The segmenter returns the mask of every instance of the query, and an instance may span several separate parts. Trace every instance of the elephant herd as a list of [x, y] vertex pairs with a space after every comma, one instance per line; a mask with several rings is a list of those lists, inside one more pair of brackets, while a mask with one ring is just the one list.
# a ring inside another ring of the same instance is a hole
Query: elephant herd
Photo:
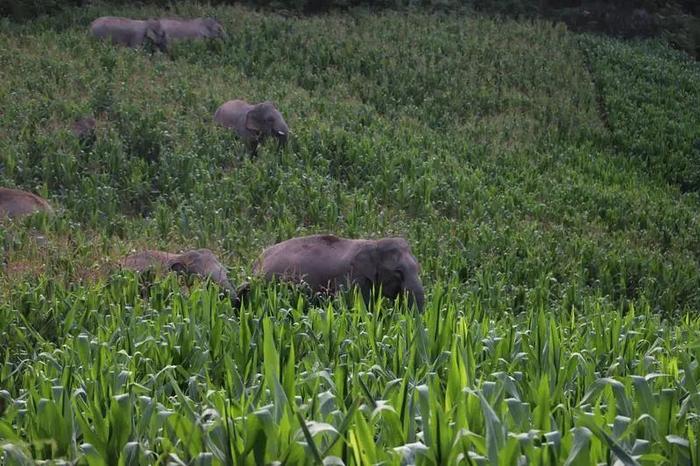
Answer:
[[[362, 239], [346, 239], [331, 235], [313, 235], [289, 239], [264, 249], [253, 265], [253, 275], [265, 279], [306, 285], [313, 293], [331, 294], [357, 286], [366, 304], [370, 303], [373, 289], [389, 299], [406, 296], [410, 304], [422, 311], [425, 300], [424, 292], [420, 277], [420, 266], [404, 238]], [[109, 39], [115, 44], [136, 48], [149, 41], [163, 50], [172, 39], [225, 37], [226, 33], [218, 22], [210, 18], [137, 20], [113, 17], [101, 17], [92, 23], [90, 29], [92, 35], [100, 39]], [[221, 105], [214, 114], [214, 122], [235, 132], [255, 156], [259, 144], [269, 137], [277, 138], [279, 149], [286, 144], [290, 131], [282, 115], [272, 102], [250, 104], [242, 100], [231, 100]], [[235, 302], [239, 301], [239, 291], [229, 281], [227, 270], [209, 249], [196, 249], [177, 254], [162, 251], [146, 250], [129, 255], [119, 262], [122, 268], [142, 272], [153, 268], [206, 278], [218, 284]], [[32, 193], [11, 188], [0, 188], [0, 219], [18, 217], [39, 212], [54, 213], [47, 201]], [[83, 129], [94, 130], [94, 119], [85, 119], [74, 124], [72, 133], [80, 138]]]
[[171, 41], [185, 39], [214, 38], [227, 38], [226, 33], [220, 23], [212, 18], [178, 19], [169, 18], [140, 20], [127, 18], [107, 16], [98, 18], [90, 24], [90, 34], [99, 39], [109, 40], [114, 44], [134, 48], [150, 44], [161, 51], [165, 52]]
[[[424, 305], [424, 291], [419, 275], [420, 267], [406, 240], [402, 238], [385, 238], [377, 240], [339, 238], [333, 235], [313, 235], [289, 239], [264, 249], [253, 265], [253, 275], [270, 281], [277, 280], [290, 283], [306, 285], [312, 293], [333, 294], [344, 289], [358, 288], [366, 304], [370, 304], [373, 289], [380, 291], [385, 298], [394, 299], [407, 294], [409, 306], [413, 305], [422, 310]], [[238, 291], [247, 289], [245, 284], [237, 290], [229, 280], [226, 269], [209, 249], [196, 249], [177, 254], [152, 250], [142, 251], [128, 256], [120, 262], [122, 267], [140, 272], [154, 268], [207, 278], [216, 283], [235, 301], [239, 300]]]
[[[91, 23], [90, 30], [91, 35], [98, 39], [111, 41], [113, 44], [136, 48], [150, 43], [161, 51], [166, 51], [170, 42], [178, 40], [227, 38], [227, 34], [220, 23], [213, 18], [178, 19], [166, 18], [142, 20], [110, 16], [98, 18]], [[233, 130], [245, 144], [254, 157], [257, 153], [258, 145], [269, 137], [273, 137], [278, 141], [278, 150], [286, 144], [289, 133], [289, 129], [281, 113], [272, 102], [268, 101], [255, 104], [251, 104], [243, 100], [231, 100], [222, 104], [214, 113], [214, 121], [226, 128]]]

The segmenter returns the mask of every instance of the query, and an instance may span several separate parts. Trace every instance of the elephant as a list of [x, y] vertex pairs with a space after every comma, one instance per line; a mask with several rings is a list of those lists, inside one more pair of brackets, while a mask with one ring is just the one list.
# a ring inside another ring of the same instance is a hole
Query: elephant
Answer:
[[0, 218], [5, 217], [14, 218], [39, 212], [53, 213], [53, 210], [46, 200], [32, 193], [20, 190], [7, 188], [0, 188]]
[[96, 122], [95, 118], [91, 117], [83, 117], [74, 121], [71, 127], [71, 131], [74, 136], [79, 139], [84, 139], [92, 137], [94, 134], [96, 126]]
[[230, 100], [221, 105], [214, 114], [214, 121], [225, 127], [234, 130], [247, 146], [253, 156], [257, 156], [257, 146], [270, 135], [278, 139], [278, 150], [286, 145], [289, 133], [289, 129], [282, 115], [272, 102], [268, 101], [256, 104], [250, 104], [243, 100]]
[[186, 39], [213, 38], [219, 38], [226, 39], [227, 35], [221, 24], [213, 18], [180, 19], [168, 18], [163, 18], [158, 21], [165, 32], [169, 40]]
[[81, 148], [85, 151], [90, 151], [93, 147], [96, 141], [96, 122], [95, 118], [89, 117], [85, 117], [75, 120], [71, 127], [71, 133], [79, 140]]
[[237, 301], [237, 292], [230, 282], [225, 268], [210, 249], [196, 249], [177, 254], [154, 250], [146, 250], [129, 255], [120, 262], [121, 267], [139, 272], [144, 272], [150, 269], [156, 268], [166, 271], [172, 271], [189, 275], [193, 274], [205, 278], [209, 278], [230, 296], [233, 301]]
[[424, 290], [419, 276], [420, 266], [413, 254], [407, 241], [400, 237], [386, 238], [375, 240], [342, 238], [332, 235], [313, 235], [293, 238], [274, 245], [264, 250], [253, 266], [253, 273], [268, 280], [275, 279], [293, 283], [305, 283], [315, 292], [334, 292], [347, 285], [358, 287], [366, 304], [370, 304], [372, 289], [381, 287], [382, 296], [393, 299], [407, 291], [409, 300], [409, 306], [415, 304], [419, 311], [423, 310], [425, 301]]
[[168, 40], [167, 35], [164, 30], [159, 21], [154, 19], [143, 20], [139, 20], [117, 17], [100, 17], [92, 22], [90, 26], [90, 31], [93, 36], [99, 39], [111, 39], [113, 44], [121, 45], [133, 48], [139, 47], [143, 45], [147, 42], [151, 42], [156, 48], [163, 52], [167, 51]]

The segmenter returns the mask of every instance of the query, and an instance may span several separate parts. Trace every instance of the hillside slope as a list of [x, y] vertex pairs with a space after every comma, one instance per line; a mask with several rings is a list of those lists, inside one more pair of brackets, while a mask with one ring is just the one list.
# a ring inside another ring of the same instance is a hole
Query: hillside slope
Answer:
[[[696, 414], [697, 344], [700, 325], [700, 205], [697, 164], [700, 81], [698, 67], [659, 44], [630, 44], [569, 33], [562, 25], [418, 14], [349, 12], [343, 15], [291, 18], [234, 8], [213, 9], [182, 4], [168, 15], [216, 15], [229, 31], [229, 42], [177, 44], [169, 55], [117, 48], [90, 40], [85, 29], [97, 15], [158, 16], [160, 10], [92, 6], [23, 24], [0, 23], [0, 185], [25, 188], [46, 196], [60, 214], [6, 224], [0, 232], [4, 260], [0, 275], [0, 377], [1, 412], [0, 441], [11, 458], [81, 458], [94, 464], [177, 455], [185, 461], [230, 464], [282, 461], [297, 465], [334, 455], [348, 464], [369, 464], [417, 455], [428, 464], [454, 463], [459, 453], [495, 464], [514, 464], [520, 454], [543, 463], [593, 464], [633, 455], [640, 461], [675, 464], [698, 451], [691, 420]], [[264, 245], [314, 231], [356, 237], [406, 236], [421, 264], [430, 304], [422, 317], [385, 303], [373, 313], [343, 297], [311, 304], [294, 292], [253, 281], [250, 306], [237, 311], [209, 285], [192, 284], [181, 292], [175, 276], [154, 281], [115, 271], [115, 262], [132, 249], [209, 247], [228, 265], [234, 283], [243, 282]], [[232, 98], [277, 102], [293, 132], [288, 149], [278, 154], [271, 143], [252, 161], [233, 135], [211, 123], [217, 105]], [[96, 140], [82, 144], [69, 131], [74, 119], [86, 116], [97, 118]]]
[[[85, 25], [104, 11], [83, 8], [78, 15], [6, 28], [2, 38], [2, 183], [40, 191], [64, 209], [60, 220], [47, 227], [58, 237], [90, 237], [92, 251], [77, 255], [83, 269], [102, 256], [116, 257], [135, 244], [168, 247], [207, 246], [221, 253], [244, 274], [261, 246], [302, 232], [327, 231], [350, 235], [404, 234], [412, 240], [430, 281], [453, 280], [483, 291], [483, 283], [502, 283], [493, 303], [511, 303], [545, 276], [555, 278], [558, 298], [572, 285], [588, 294], [635, 300], [644, 296], [668, 312], [698, 305], [697, 234], [697, 201], [662, 183], [638, 160], [616, 150], [615, 140], [647, 127], [636, 113], [612, 138], [600, 119], [594, 87], [575, 37], [552, 25], [419, 16], [333, 16], [295, 20], [232, 9], [216, 11], [232, 34], [228, 44], [184, 44], [173, 49], [172, 57], [115, 49], [86, 38]], [[211, 114], [222, 101], [237, 97], [276, 100], [295, 133], [290, 149], [278, 158], [270, 148], [255, 162], [244, 157], [235, 138], [211, 124]], [[87, 152], [67, 130], [74, 119], [87, 114], [98, 117], [97, 142]], [[676, 121], [687, 129], [673, 161], [685, 155], [697, 117], [697, 67], [689, 77], [687, 110], [696, 120]], [[74, 258], [78, 240], [51, 253]], [[11, 262], [26, 255], [10, 245], [5, 252]], [[627, 119], [624, 108], [609, 118]], [[605, 88], [613, 102], [619, 90]], [[134, 15], [148, 15], [156, 10], [137, 10]]]

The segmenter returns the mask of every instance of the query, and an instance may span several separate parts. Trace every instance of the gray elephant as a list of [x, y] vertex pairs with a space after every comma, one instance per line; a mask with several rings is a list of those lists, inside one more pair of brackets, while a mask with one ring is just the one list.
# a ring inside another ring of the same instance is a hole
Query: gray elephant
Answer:
[[0, 219], [4, 217], [14, 218], [39, 212], [53, 213], [53, 210], [46, 200], [32, 193], [15, 189], [5, 188], [0, 188]]
[[227, 35], [222, 26], [218, 21], [213, 18], [179, 19], [164, 18], [159, 20], [161, 26], [165, 32], [169, 40], [209, 38], [219, 38], [226, 39]]
[[91, 117], [85, 117], [75, 120], [71, 127], [71, 132], [78, 140], [83, 151], [91, 151], [96, 141], [96, 120]]
[[90, 31], [93, 36], [99, 39], [110, 40], [113, 44], [136, 48], [146, 44], [148, 42], [152, 43], [155, 47], [163, 52], [167, 50], [168, 41], [167, 36], [159, 21], [154, 19], [144, 20], [136, 20], [127, 18], [115, 17], [100, 17], [92, 22], [90, 26]]
[[143, 272], [150, 269], [160, 269], [164, 271], [172, 271], [189, 275], [197, 275], [201, 277], [211, 279], [235, 301], [237, 300], [237, 294], [235, 289], [229, 281], [226, 269], [210, 249], [196, 249], [177, 254], [153, 250], [147, 250], [129, 255], [119, 263], [124, 268], [139, 272]]
[[375, 240], [351, 239], [340, 238], [332, 235], [315, 235], [295, 238], [277, 244], [265, 249], [254, 265], [254, 274], [270, 279], [274, 278], [294, 283], [305, 283], [315, 292], [334, 292], [347, 285], [359, 287], [366, 304], [370, 302], [372, 289], [380, 288], [384, 297], [393, 299], [407, 291], [410, 305], [415, 304], [419, 311], [423, 309], [425, 300], [423, 287], [419, 275], [420, 267], [406, 240], [398, 237]]
[[94, 137], [95, 130], [96, 126], [96, 122], [95, 118], [91, 117], [83, 117], [74, 121], [71, 127], [71, 131], [73, 135], [77, 138], [82, 140], [87, 138]]
[[278, 150], [287, 143], [289, 129], [282, 115], [272, 102], [268, 101], [256, 104], [250, 104], [242, 100], [231, 100], [220, 106], [214, 114], [214, 120], [224, 127], [234, 130], [247, 146], [253, 156], [257, 154], [257, 146], [268, 137], [275, 137], [278, 142]]

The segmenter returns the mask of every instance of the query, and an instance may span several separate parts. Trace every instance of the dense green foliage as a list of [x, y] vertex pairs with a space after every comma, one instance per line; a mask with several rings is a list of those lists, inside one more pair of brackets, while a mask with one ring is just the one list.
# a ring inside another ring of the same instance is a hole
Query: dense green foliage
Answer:
[[[180, 4], [177, 15], [217, 15], [232, 36], [227, 42], [177, 44], [168, 55], [116, 48], [90, 40], [84, 31], [93, 17], [116, 12], [91, 6], [20, 25], [3, 23], [0, 38], [0, 184], [33, 190], [46, 196], [61, 212], [4, 225], [0, 233], [4, 261], [0, 284], [0, 419], [0, 444], [8, 463], [42, 459], [77, 459], [86, 464], [253, 464], [278, 460], [291, 464], [342, 461], [346, 464], [407, 461], [423, 464], [516, 464], [522, 454], [533, 464], [593, 464], [618, 460], [648, 464], [698, 464], [698, 358], [700, 290], [700, 199], [678, 189], [694, 175], [693, 146], [699, 114], [697, 69], [655, 44], [628, 45], [575, 35], [551, 24], [417, 14], [354, 12], [297, 20], [233, 7], [212, 9]], [[349, 296], [311, 304], [293, 290], [253, 282], [251, 303], [239, 312], [210, 285], [196, 282], [180, 290], [174, 277], [137, 277], [114, 270], [114, 262], [131, 249], [209, 247], [227, 264], [235, 283], [244, 280], [262, 246], [311, 231], [357, 237], [405, 235], [421, 263], [430, 304], [422, 316], [384, 302], [370, 312]], [[277, 102], [293, 132], [289, 147], [278, 155], [271, 143], [252, 161], [230, 132], [213, 126], [211, 116], [221, 102], [236, 97]], [[97, 117], [96, 140], [81, 143], [68, 129], [76, 117]], [[156, 8], [123, 9], [119, 15], [158, 16]], [[637, 105], [651, 89], [660, 96]], [[676, 97], [677, 82], [683, 83], [687, 96]], [[661, 160], [682, 164], [682, 169], [666, 168]], [[664, 115], [684, 114], [671, 123]]]
[[[573, 30], [602, 33], [615, 37], [632, 38], [662, 38], [676, 48], [700, 60], [700, 3], [695, 0], [212, 0], [212, 4], [240, 4], [286, 14], [316, 14], [331, 11], [341, 11], [360, 6], [377, 10], [391, 9], [433, 11], [456, 15], [477, 13], [513, 18], [544, 18], [548, 20], [562, 22]], [[54, 15], [66, 9], [88, 3], [88, 0], [0, 0], [0, 16], [6, 16], [15, 21], [25, 21], [44, 15]], [[165, 9], [179, 8], [186, 0], [108, 0], [111, 7], [121, 7], [132, 4], [149, 4]]]
[[685, 190], [700, 191], [700, 114], [697, 110], [700, 106], [700, 67], [697, 62], [688, 61], [683, 55], [669, 50], [656, 44], [645, 44], [644, 53], [640, 53], [640, 47], [625, 46], [610, 40], [586, 38], [582, 42], [601, 93], [601, 103], [620, 154], [636, 157], [648, 167], [650, 173], [656, 173]]
[[[79, 459], [86, 464], [267, 464], [275, 459], [290, 464], [365, 464], [485, 464], [516, 465], [523, 454], [530, 464], [611, 464], [611, 455], [632, 464], [696, 464], [700, 447], [697, 440], [698, 347], [687, 338], [699, 332], [697, 319], [672, 328], [647, 311], [622, 315], [595, 302], [562, 314], [545, 312], [541, 295], [524, 315], [514, 316], [502, 308], [498, 317], [489, 315], [475, 298], [464, 300], [434, 288], [433, 301], [423, 316], [379, 306], [371, 314], [359, 301], [348, 309], [341, 300], [311, 309], [294, 294], [256, 288], [249, 307], [236, 312], [211, 289], [199, 289], [184, 297], [172, 279], [150, 288], [148, 299], [142, 299], [134, 277], [115, 277], [109, 285], [68, 293], [57, 290], [49, 301], [42, 294], [46, 287], [24, 287], [14, 293], [23, 308], [11, 311], [3, 305], [3, 319], [25, 312], [46, 312], [56, 324], [52, 331], [58, 347], [20, 323], [3, 320], [8, 336], [20, 340], [26, 368], [8, 363], [0, 374], [9, 393], [0, 394], [14, 404], [0, 422], [0, 435], [9, 464], [27, 464], [26, 457]], [[537, 292], [546, 293], [546, 283]]]

